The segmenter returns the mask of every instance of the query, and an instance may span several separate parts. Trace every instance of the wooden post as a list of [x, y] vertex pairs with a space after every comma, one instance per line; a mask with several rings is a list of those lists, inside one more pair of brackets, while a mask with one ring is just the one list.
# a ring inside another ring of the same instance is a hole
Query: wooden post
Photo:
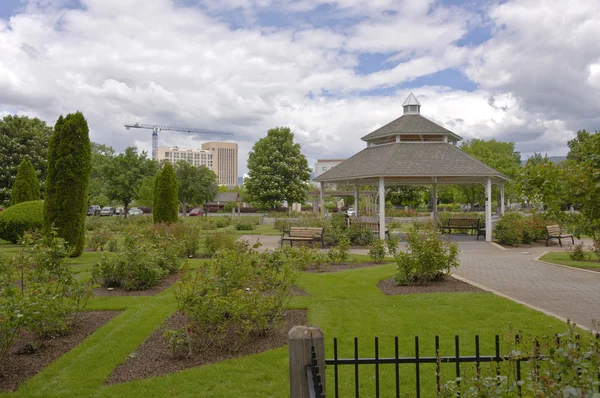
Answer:
[[317, 360], [320, 370], [323, 387], [323, 391], [325, 391], [325, 361], [324, 334], [318, 327], [298, 326], [294, 326], [288, 333], [289, 366], [290, 376], [290, 398], [309, 398], [309, 393], [306, 367], [311, 364], [311, 345], [314, 345], [317, 356]]

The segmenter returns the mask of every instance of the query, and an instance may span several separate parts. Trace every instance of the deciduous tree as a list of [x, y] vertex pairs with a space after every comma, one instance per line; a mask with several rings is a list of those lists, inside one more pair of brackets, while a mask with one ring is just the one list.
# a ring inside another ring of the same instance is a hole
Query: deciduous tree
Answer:
[[127, 147], [125, 152], [112, 157], [108, 161], [103, 169], [105, 177], [105, 188], [107, 196], [112, 200], [118, 201], [124, 208], [125, 217], [132, 201], [138, 198], [139, 189], [145, 177], [150, 177], [155, 174], [157, 167], [157, 163], [147, 158], [146, 152], [137, 153], [136, 147]]
[[53, 134], [49, 142], [48, 155], [48, 172], [46, 196], [44, 203], [44, 232], [50, 235], [52, 227], [56, 228], [58, 236], [64, 239], [72, 251], [72, 256], [76, 257], [82, 254], [85, 241], [85, 231], [84, 227], [88, 197], [87, 198], [89, 180], [91, 172], [91, 147], [87, 122], [81, 112], [65, 116], [60, 116], [56, 123]]
[[9, 115], [0, 119], [0, 204], [8, 205], [10, 201], [11, 188], [16, 177], [18, 167], [23, 157], [28, 157], [37, 173], [41, 186], [42, 191], [44, 190], [47, 171], [47, 151], [49, 139], [52, 134], [52, 127], [46, 125], [46, 123], [36, 118], [30, 118], [26, 116]]
[[304, 203], [311, 171], [305, 157], [301, 152], [299, 143], [294, 143], [294, 135], [288, 127], [276, 127], [268, 131], [267, 136], [257, 141], [249, 154], [248, 165], [248, 176], [244, 181], [244, 186], [249, 200], [259, 206], [272, 208], [280, 206], [284, 200], [290, 205], [295, 202]]
[[178, 198], [183, 210], [185, 217], [187, 204], [197, 205], [206, 203], [214, 198], [217, 192], [218, 180], [216, 174], [205, 166], [196, 167], [185, 161], [178, 161], [175, 166], [175, 172], [178, 182]]
[[40, 200], [40, 184], [33, 165], [28, 159], [24, 157], [19, 165], [15, 181], [12, 187], [11, 200], [11, 205], [14, 205], [23, 202], [35, 200]]

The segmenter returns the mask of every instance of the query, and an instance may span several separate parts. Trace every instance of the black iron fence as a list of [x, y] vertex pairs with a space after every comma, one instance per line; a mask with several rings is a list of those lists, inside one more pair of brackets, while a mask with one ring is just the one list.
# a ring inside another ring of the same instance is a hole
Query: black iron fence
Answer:
[[[373, 396], [380, 397], [380, 366], [393, 365], [395, 376], [395, 396], [391, 391], [387, 391], [382, 395], [400, 397], [401, 391], [401, 380], [400, 365], [414, 365], [415, 389], [416, 397], [421, 397], [421, 364], [435, 364], [436, 387], [438, 395], [442, 387], [441, 372], [441, 364], [454, 364], [454, 372], [456, 376], [456, 384], [460, 388], [461, 364], [469, 363], [475, 364], [475, 373], [480, 376], [482, 363], [496, 363], [496, 375], [500, 376], [500, 362], [507, 361], [512, 361], [515, 367], [517, 395], [521, 396], [522, 362], [534, 362], [533, 366], [538, 366], [539, 361], [546, 359], [541, 355], [535, 355], [527, 357], [515, 355], [501, 355], [500, 344], [500, 337], [495, 335], [495, 351], [493, 355], [480, 355], [480, 337], [475, 335], [475, 355], [461, 355], [459, 337], [455, 335], [454, 344], [454, 356], [440, 356], [440, 341], [438, 336], [435, 337], [435, 356], [420, 356], [419, 339], [416, 335], [414, 342], [414, 356], [406, 357], [399, 356], [399, 347], [398, 336], [394, 340], [394, 357], [379, 357], [379, 339], [375, 336], [374, 343], [374, 358], [359, 358], [359, 339], [354, 337], [354, 358], [338, 358], [338, 338], [333, 339], [333, 351], [334, 357], [325, 361], [326, 365], [333, 366], [333, 382], [334, 394], [336, 398], [340, 396], [340, 367], [354, 367], [354, 396], [359, 398], [360, 384], [360, 367], [367, 365], [374, 366], [374, 375], [375, 383]], [[317, 397], [324, 397], [325, 393], [316, 363], [316, 357], [313, 345], [312, 350], [313, 364], [311, 368], [311, 381], [314, 385], [314, 390]], [[519, 345], [520, 339], [518, 334], [515, 338], [515, 343]], [[433, 395], [434, 391], [426, 391], [428, 396]], [[600, 371], [596, 377], [600, 381]], [[600, 394], [600, 382], [597, 388]], [[600, 336], [596, 333], [596, 339]]]
[[316, 353], [314, 345], [311, 345], [311, 364], [306, 366], [307, 377], [309, 396], [311, 398], [325, 398], [324, 385], [323, 387], [321, 372], [320, 368], [318, 364]]

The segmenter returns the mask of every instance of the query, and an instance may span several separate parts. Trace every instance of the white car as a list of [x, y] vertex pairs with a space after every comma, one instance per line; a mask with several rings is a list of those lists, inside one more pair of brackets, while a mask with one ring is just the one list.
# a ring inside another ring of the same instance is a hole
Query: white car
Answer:
[[136, 207], [129, 209], [128, 214], [130, 216], [138, 216], [143, 215], [143, 211], [140, 209]]
[[351, 217], [354, 216], [355, 216], [356, 213], [353, 207], [351, 207], [347, 209], [347, 215]]

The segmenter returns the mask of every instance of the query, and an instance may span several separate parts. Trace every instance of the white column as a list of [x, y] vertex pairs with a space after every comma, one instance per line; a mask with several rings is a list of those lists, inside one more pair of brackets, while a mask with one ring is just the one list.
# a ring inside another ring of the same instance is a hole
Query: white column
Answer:
[[486, 207], [485, 211], [486, 215], [486, 241], [491, 242], [492, 240], [492, 229], [491, 210], [491, 206], [492, 185], [491, 178], [488, 177], [486, 187]]
[[360, 186], [356, 185], [354, 187], [354, 199], [355, 205], [354, 203], [355, 217], [358, 218], [359, 216], [359, 187]]
[[504, 215], [505, 211], [505, 205], [504, 188], [504, 184], [503, 182], [500, 186], [500, 215]]
[[384, 177], [379, 177], [379, 220], [380, 224], [379, 233], [379, 237], [381, 240], [385, 240], [385, 192]]
[[320, 182], [320, 216], [323, 217], [324, 217], [325, 213], [325, 184], [324, 182]]
[[437, 179], [438, 178], [434, 177], [434, 182], [432, 192], [432, 199], [433, 219], [433, 228], [434, 232], [437, 232], [438, 222], [437, 200], [437, 182], [436, 184]]

